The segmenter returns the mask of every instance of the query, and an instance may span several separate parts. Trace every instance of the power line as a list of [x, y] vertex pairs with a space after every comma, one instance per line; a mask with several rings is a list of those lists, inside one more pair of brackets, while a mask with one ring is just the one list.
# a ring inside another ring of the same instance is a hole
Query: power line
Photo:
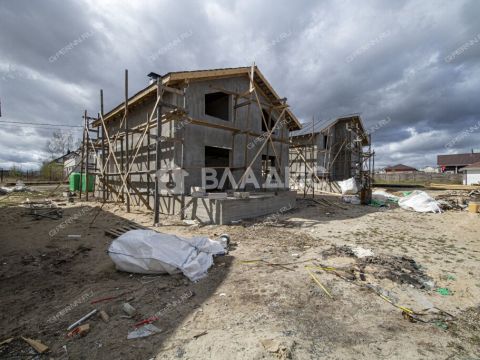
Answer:
[[63, 127], [68, 127], [83, 128], [83, 126], [77, 125], [68, 125], [62, 124], [42, 123], [36, 123], [28, 122], [8, 121], [0, 121], [0, 124], [4, 123], [9, 124], [20, 124], [25, 125], [44, 126]]

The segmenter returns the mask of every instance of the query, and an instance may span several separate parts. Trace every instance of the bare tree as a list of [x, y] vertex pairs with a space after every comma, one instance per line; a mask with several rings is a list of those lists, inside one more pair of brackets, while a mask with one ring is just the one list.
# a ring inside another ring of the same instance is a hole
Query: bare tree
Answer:
[[51, 139], [47, 140], [47, 151], [51, 154], [51, 158], [59, 157], [67, 153], [68, 150], [74, 150], [74, 146], [78, 143], [78, 139], [76, 142], [73, 136], [72, 132], [69, 131], [55, 130], [52, 135]]

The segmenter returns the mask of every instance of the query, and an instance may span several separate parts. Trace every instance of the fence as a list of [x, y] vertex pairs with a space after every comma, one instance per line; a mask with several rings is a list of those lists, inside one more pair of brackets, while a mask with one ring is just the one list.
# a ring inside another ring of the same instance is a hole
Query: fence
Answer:
[[374, 174], [374, 180], [376, 183], [395, 184], [414, 184], [433, 183], [456, 184], [462, 184], [463, 176], [462, 174], [438, 173], [431, 173], [413, 172], [411, 173], [400, 173], [378, 174]]
[[39, 171], [31, 170], [27, 170], [23, 171], [16, 169], [0, 169], [0, 183], [16, 182], [18, 180], [27, 181], [38, 180], [42, 180], [42, 177]]

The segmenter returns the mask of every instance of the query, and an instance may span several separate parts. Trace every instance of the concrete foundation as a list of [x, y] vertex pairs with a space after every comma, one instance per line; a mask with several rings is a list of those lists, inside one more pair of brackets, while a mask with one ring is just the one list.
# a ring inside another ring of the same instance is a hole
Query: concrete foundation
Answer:
[[261, 193], [251, 194], [249, 198], [242, 199], [230, 196], [225, 199], [214, 199], [191, 197], [186, 197], [184, 213], [187, 219], [194, 219], [202, 222], [218, 224], [229, 224], [233, 221], [264, 216], [270, 214], [278, 216], [295, 207], [296, 199], [296, 192], [292, 191], [280, 191], [276, 193]]

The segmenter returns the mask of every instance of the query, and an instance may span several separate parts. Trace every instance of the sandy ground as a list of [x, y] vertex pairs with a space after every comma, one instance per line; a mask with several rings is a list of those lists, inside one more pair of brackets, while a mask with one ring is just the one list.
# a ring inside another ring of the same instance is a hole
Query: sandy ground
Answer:
[[[127, 214], [117, 206], [107, 204], [102, 208], [95, 202], [64, 205], [63, 219], [34, 220], [19, 203], [27, 197], [42, 199], [45, 195], [41, 193], [15, 196], [0, 201], [0, 340], [21, 336], [37, 339], [50, 347], [50, 352], [41, 358], [66, 359], [310, 359], [324, 358], [387, 359], [480, 359], [480, 215], [459, 211], [450, 211], [440, 214], [419, 214], [397, 208], [378, 208], [340, 203], [336, 197], [328, 198], [343, 207], [327, 207], [301, 198], [296, 208], [272, 221], [259, 219], [230, 226], [188, 226], [173, 218], [163, 218], [158, 231], [186, 235], [206, 235], [213, 238], [228, 232], [233, 243], [229, 256], [217, 257], [207, 277], [193, 284], [181, 275], [146, 276], [117, 272], [106, 251], [113, 239], [105, 235], [105, 230], [130, 220], [146, 226], [151, 225], [151, 214], [139, 211]], [[95, 308], [106, 311], [111, 317], [106, 324], [96, 315], [88, 321], [92, 330], [84, 337], [66, 338], [67, 326]], [[163, 332], [142, 339], [126, 340], [136, 321], [160, 312], [162, 317], [155, 323]], [[11, 343], [0, 346], [0, 358], [29, 358], [30, 347], [16, 338]], [[384, 294], [396, 304], [423, 314], [415, 321], [379, 295]], [[140, 312], [136, 318], [127, 318], [121, 307], [126, 300]], [[358, 259], [350, 250], [356, 247], [373, 250], [374, 256]], [[330, 266], [328, 270], [310, 269], [321, 285], [330, 293], [331, 297], [313, 280], [306, 266]], [[113, 296], [118, 298], [92, 305], [90, 301]], [[439, 295], [437, 288], [449, 288], [450, 295]], [[80, 239], [67, 238], [71, 234], [81, 235]]]

